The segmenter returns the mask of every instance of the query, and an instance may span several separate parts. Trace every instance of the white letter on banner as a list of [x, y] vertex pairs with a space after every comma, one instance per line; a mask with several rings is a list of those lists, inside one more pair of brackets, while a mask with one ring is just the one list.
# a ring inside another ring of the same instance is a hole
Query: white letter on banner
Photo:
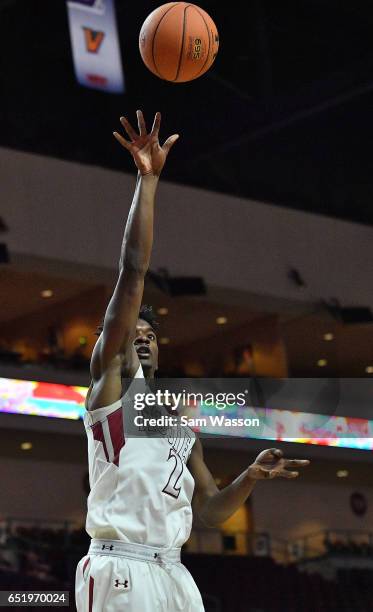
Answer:
[[68, 15], [71, 41], [76, 78], [81, 85], [113, 93], [124, 93], [124, 81], [115, 13], [114, 0], [67, 0]]

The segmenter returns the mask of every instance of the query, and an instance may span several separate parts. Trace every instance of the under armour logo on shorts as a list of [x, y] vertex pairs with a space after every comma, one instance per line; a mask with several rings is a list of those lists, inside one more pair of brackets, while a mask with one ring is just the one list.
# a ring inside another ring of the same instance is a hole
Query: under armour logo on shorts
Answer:
[[124, 580], [124, 581], [122, 584], [117, 578], [114, 584], [114, 585], [117, 589], [119, 586], [123, 586], [124, 589], [128, 588], [128, 580]]
[[110, 549], [108, 550], [112, 551], [114, 547], [113, 545], [107, 546], [106, 545], [102, 545], [102, 550], [106, 549]]

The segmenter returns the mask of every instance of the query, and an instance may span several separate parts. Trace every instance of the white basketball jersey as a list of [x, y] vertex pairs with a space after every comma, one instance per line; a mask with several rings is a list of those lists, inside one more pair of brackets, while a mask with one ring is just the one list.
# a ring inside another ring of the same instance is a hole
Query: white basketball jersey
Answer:
[[[85, 413], [84, 422], [88, 438], [89, 480], [91, 489], [87, 504], [88, 508], [86, 524], [86, 529], [91, 538], [114, 539], [160, 547], [181, 547], [189, 537], [192, 524], [192, 514], [191, 503], [194, 487], [194, 480], [187, 466], [187, 462], [195, 440], [195, 434], [188, 428], [183, 428], [182, 436], [172, 438], [162, 437], [125, 437], [123, 418], [124, 404], [128, 391], [122, 399], [109, 406]], [[144, 378], [141, 365], [134, 378]]]

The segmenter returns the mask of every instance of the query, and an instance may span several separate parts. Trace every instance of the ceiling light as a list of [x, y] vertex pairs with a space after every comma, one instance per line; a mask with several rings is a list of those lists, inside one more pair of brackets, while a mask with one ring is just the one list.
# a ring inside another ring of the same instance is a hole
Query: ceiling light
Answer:
[[325, 341], [332, 341], [334, 338], [334, 334], [330, 332], [326, 332], [328, 333], [325, 333], [323, 337]]
[[372, 374], [373, 374], [373, 365], [368, 365], [370, 366], [367, 366], [365, 370], [367, 372], [365, 373]]
[[23, 450], [31, 450], [32, 448], [32, 443], [30, 442], [23, 442], [22, 444], [21, 442], [20, 448]]
[[167, 307], [160, 307], [159, 309], [158, 307], [157, 313], [162, 316], [169, 314], [167, 313], [169, 312]]
[[348, 470], [338, 470], [337, 473], [337, 477], [340, 478], [346, 478], [349, 474]]
[[159, 339], [159, 343], [162, 345], [166, 345], [170, 343], [170, 339], [167, 337], [162, 337]]
[[46, 290], [41, 291], [41, 296], [44, 298], [49, 298], [53, 296], [53, 291], [49, 289], [44, 289]]
[[221, 316], [216, 318], [216, 322], [218, 325], [222, 325], [226, 324], [228, 319], [224, 316]]
[[317, 362], [318, 367], [323, 367], [327, 366], [327, 360], [322, 358], [323, 359], [319, 359]]

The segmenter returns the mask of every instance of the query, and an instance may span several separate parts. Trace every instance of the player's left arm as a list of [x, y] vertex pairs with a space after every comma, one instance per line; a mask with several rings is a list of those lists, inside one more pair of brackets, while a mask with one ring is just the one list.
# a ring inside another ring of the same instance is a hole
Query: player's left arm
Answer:
[[299, 471], [291, 471], [287, 468], [300, 468], [309, 464], [309, 460], [285, 459], [281, 450], [277, 449], [269, 449], [261, 452], [253, 463], [229, 485], [223, 489], [219, 490], [210, 471], [204, 461], [202, 445], [199, 439], [197, 439], [191, 454], [188, 465], [195, 480], [195, 488], [193, 500], [193, 510], [206, 525], [212, 527], [216, 526], [228, 519], [249, 497], [257, 481], [278, 478], [294, 479], [299, 475]]

